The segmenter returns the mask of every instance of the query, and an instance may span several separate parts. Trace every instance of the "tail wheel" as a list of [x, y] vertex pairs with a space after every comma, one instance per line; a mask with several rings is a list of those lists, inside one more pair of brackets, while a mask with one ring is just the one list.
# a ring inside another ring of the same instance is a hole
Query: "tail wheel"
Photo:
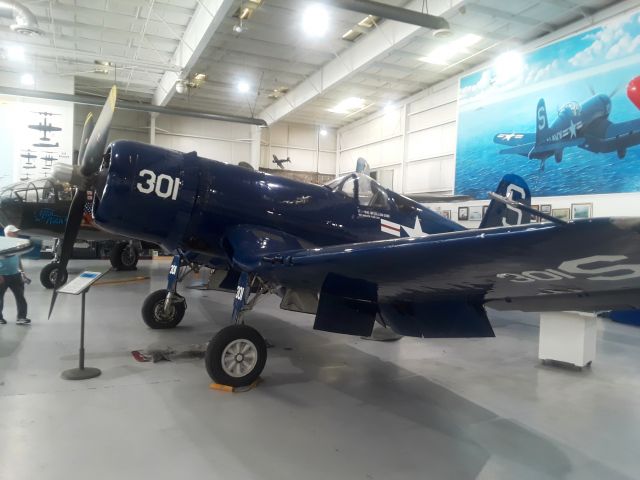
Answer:
[[110, 256], [110, 260], [113, 267], [118, 270], [134, 270], [136, 267], [138, 259], [138, 251], [134, 246], [126, 242], [118, 242], [113, 249]]
[[[58, 262], [52, 262], [44, 266], [40, 273], [40, 280], [42, 285], [47, 289], [51, 289], [55, 288], [56, 284], [59, 286], [65, 284], [68, 278], [68, 274], [67, 270], [62, 268]], [[58, 276], [60, 278], [58, 281]]]
[[177, 294], [174, 294], [181, 300], [172, 303], [166, 312], [164, 306], [167, 293], [167, 289], [162, 289], [153, 292], [145, 298], [141, 311], [143, 320], [147, 326], [153, 329], [167, 329], [174, 328], [180, 323], [184, 316], [186, 309], [186, 303], [182, 297]]
[[258, 379], [263, 370], [266, 363], [267, 353], [266, 342], [257, 330], [247, 325], [231, 325], [220, 330], [209, 343], [205, 356], [205, 366], [210, 377], [217, 383], [234, 387], [248, 386]]

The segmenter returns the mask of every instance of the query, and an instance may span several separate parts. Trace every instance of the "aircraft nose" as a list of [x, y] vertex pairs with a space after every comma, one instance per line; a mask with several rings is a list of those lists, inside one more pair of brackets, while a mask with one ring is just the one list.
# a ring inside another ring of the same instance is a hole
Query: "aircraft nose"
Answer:
[[21, 227], [22, 207], [12, 200], [7, 198], [2, 198], [4, 199], [0, 199], [0, 222], [4, 226], [11, 224], [19, 228]]

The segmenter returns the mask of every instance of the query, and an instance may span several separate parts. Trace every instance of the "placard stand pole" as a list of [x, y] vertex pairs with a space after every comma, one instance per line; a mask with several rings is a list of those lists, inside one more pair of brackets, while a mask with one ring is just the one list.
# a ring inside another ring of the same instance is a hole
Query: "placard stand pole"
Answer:
[[92, 367], [84, 367], [85, 353], [84, 344], [85, 322], [85, 297], [89, 287], [82, 291], [81, 306], [81, 322], [80, 337], [79, 360], [79, 367], [63, 371], [61, 375], [63, 379], [72, 380], [80, 380], [92, 378], [99, 376], [101, 373], [100, 369]]

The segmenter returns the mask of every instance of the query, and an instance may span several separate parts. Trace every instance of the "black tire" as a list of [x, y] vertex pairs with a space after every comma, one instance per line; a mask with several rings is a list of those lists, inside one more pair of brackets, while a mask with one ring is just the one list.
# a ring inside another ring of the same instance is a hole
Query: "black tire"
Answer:
[[128, 242], [118, 242], [111, 251], [110, 260], [112, 266], [117, 270], [135, 270], [139, 258], [138, 251], [134, 246], [130, 246]]
[[[205, 356], [205, 364], [207, 372], [213, 381], [220, 384], [235, 387], [241, 387], [248, 386], [258, 379], [266, 364], [267, 352], [266, 342], [257, 330], [247, 325], [231, 325], [220, 330], [209, 343]], [[223, 355], [229, 360], [237, 361], [229, 366], [229, 362], [223, 365]], [[255, 362], [250, 359], [247, 364], [245, 357], [249, 357], [248, 352], [255, 356]], [[249, 369], [243, 371], [242, 365]], [[240, 349], [233, 353], [236, 346]], [[232, 374], [236, 367], [238, 372]]]
[[40, 280], [42, 285], [47, 289], [51, 289], [55, 288], [56, 284], [57, 275], [62, 274], [62, 280], [58, 286], [65, 284], [68, 278], [68, 273], [66, 269], [61, 269], [59, 262], [51, 262], [43, 267], [40, 273]]
[[[167, 329], [174, 328], [180, 323], [184, 316], [186, 309], [186, 303], [184, 300], [173, 303], [169, 315], [164, 316], [164, 303], [167, 293], [167, 289], [162, 289], [153, 292], [147, 296], [143, 303], [141, 311], [143, 320], [147, 326], [153, 329]], [[184, 298], [177, 294], [177, 297]]]

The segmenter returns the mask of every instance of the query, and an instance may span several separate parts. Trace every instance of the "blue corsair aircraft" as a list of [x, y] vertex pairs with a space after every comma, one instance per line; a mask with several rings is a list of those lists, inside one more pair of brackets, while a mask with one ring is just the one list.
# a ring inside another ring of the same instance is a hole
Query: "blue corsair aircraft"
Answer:
[[510, 147], [499, 151], [503, 154], [516, 154], [540, 161], [540, 169], [544, 170], [545, 160], [553, 155], [557, 163], [562, 162], [564, 148], [575, 146], [596, 153], [617, 152], [618, 157], [622, 159], [626, 154], [627, 148], [640, 143], [640, 119], [617, 123], [613, 123], [608, 120], [611, 110], [611, 97], [604, 94], [597, 94], [581, 104], [577, 102], [569, 102], [561, 108], [555, 121], [549, 126], [544, 99], [539, 100], [536, 111], [536, 133], [497, 133], [493, 142]]
[[[221, 273], [218, 288], [236, 292], [230, 324], [215, 335], [209, 344], [204, 363], [213, 381], [232, 386], [251, 385], [266, 365], [266, 342], [257, 330], [243, 323], [243, 316], [266, 292], [280, 295], [283, 309], [315, 314], [314, 329], [353, 335], [370, 335], [376, 322], [402, 335], [421, 337], [486, 337], [494, 335], [485, 308], [531, 311], [579, 310], [588, 311], [640, 308], [640, 218], [619, 219], [605, 218], [564, 222], [531, 209], [529, 190], [519, 176], [507, 175], [501, 183], [479, 229], [467, 229], [378, 184], [363, 173], [352, 173], [321, 187], [199, 157], [195, 152], [184, 153], [130, 141], [117, 141], [104, 148], [115, 101], [115, 86], [93, 130], [91, 122], [85, 124], [77, 174], [84, 178], [86, 187], [96, 189], [92, 212], [98, 226], [113, 233], [158, 243], [175, 253], [166, 288], [153, 293], [143, 302], [144, 321], [153, 328], [174, 328], [183, 318], [187, 303], [175, 290], [182, 266], [205, 265]], [[86, 194], [79, 188], [70, 208], [60, 260], [64, 267], [80, 225]], [[550, 221], [527, 224], [531, 213]]]

